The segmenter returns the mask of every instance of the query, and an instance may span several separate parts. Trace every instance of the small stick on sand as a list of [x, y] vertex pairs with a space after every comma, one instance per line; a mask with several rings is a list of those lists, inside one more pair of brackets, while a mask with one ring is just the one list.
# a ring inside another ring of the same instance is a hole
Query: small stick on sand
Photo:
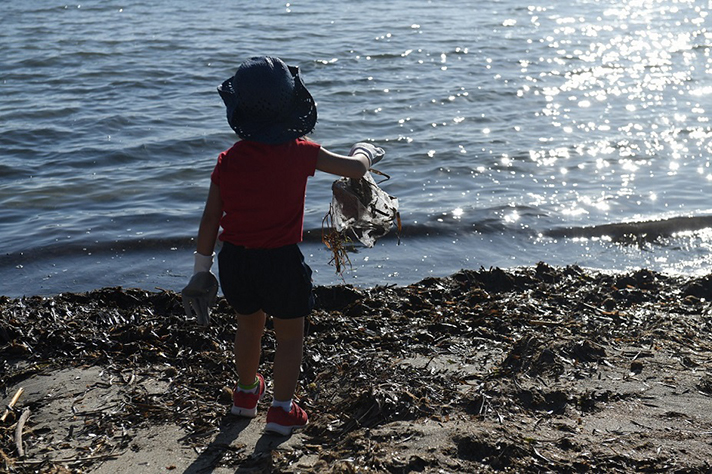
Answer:
[[0, 422], [4, 422], [14, 406], [17, 402], [24, 391], [24, 388], [20, 387], [15, 394], [5, 410], [1, 418], [0, 417]]
[[19, 457], [22, 458], [24, 457], [24, 451], [22, 441], [22, 434], [25, 422], [29, 417], [31, 412], [29, 408], [25, 408], [20, 417], [17, 424], [15, 432], [15, 442]]
[[58, 463], [69, 464], [73, 464], [84, 463], [90, 461], [114, 459], [124, 454], [126, 451], [123, 452], [89, 456], [85, 457], [64, 458], [18, 461], [13, 462], [14, 465], [25, 466], [29, 466], [47, 463], [54, 464]]

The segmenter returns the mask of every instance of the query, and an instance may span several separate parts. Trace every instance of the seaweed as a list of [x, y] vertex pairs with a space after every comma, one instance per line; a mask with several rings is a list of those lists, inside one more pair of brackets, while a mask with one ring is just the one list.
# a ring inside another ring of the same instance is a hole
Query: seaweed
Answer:
[[[646, 271], [618, 275], [592, 272], [573, 266], [557, 269], [541, 263], [534, 268], [464, 270], [445, 278], [429, 278], [411, 285], [361, 289], [343, 285], [316, 288], [317, 306], [307, 320], [303, 375], [296, 395], [311, 416], [301, 451], [252, 453], [231, 445], [213, 445], [219, 465], [282, 472], [396, 472], [425, 471], [472, 472], [498, 470], [576, 472], [708, 472], [707, 450], [712, 418], [693, 408], [712, 395], [711, 375], [704, 370], [712, 359], [712, 320], [708, 302], [702, 297], [706, 279], [676, 278]], [[74, 402], [62, 437], [35, 418], [46, 407], [22, 395], [0, 425], [0, 470], [11, 472], [82, 472], [131, 448], [133, 438], [140, 428], [170, 423], [182, 427], [186, 434], [183, 442], [201, 451], [227, 422], [234, 375], [231, 345], [236, 327], [230, 306], [222, 298], [213, 312], [215, 324], [206, 329], [185, 318], [180, 295], [170, 291], [108, 288], [87, 293], [0, 300], [0, 393], [10, 401], [19, 385], [42, 373], [46, 377], [73, 368], [89, 368], [82, 403]], [[269, 327], [263, 341], [263, 373], [269, 379], [275, 340]], [[24, 410], [32, 411], [21, 426], [18, 446], [18, 425]], [[295, 462], [308, 454], [312, 461], [296, 469]], [[88, 402], [91, 393], [102, 394], [94, 405]]]

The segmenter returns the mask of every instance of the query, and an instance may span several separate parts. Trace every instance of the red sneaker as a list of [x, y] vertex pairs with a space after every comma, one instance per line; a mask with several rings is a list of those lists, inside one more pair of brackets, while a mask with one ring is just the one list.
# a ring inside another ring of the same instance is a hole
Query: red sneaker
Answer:
[[263, 376], [257, 373], [258, 387], [257, 392], [251, 393], [240, 391], [236, 385], [233, 391], [233, 404], [231, 412], [234, 415], [251, 418], [255, 418], [257, 411], [257, 407], [258, 401], [262, 399], [265, 393], [265, 384]]
[[293, 430], [302, 428], [308, 424], [308, 417], [305, 411], [295, 403], [293, 401], [291, 410], [288, 414], [284, 409], [273, 406], [268, 410], [267, 417], [266, 431], [278, 434], [285, 436], [289, 436]]

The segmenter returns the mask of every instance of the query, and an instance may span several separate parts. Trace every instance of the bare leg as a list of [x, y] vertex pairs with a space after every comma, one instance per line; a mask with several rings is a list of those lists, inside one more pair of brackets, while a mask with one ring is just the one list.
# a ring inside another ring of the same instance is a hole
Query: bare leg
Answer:
[[277, 344], [273, 369], [274, 377], [274, 399], [281, 401], [292, 400], [300, 374], [303, 351], [304, 325], [304, 317], [293, 319], [282, 319], [274, 318], [274, 325]]
[[237, 314], [238, 327], [234, 343], [235, 362], [239, 380], [243, 384], [248, 385], [252, 384], [255, 379], [258, 370], [261, 354], [261, 341], [265, 326], [266, 314], [261, 310], [250, 315]]

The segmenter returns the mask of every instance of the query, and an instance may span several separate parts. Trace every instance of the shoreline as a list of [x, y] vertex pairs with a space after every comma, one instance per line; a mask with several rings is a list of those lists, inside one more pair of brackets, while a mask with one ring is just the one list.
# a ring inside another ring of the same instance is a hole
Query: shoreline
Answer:
[[[0, 298], [0, 392], [5, 405], [22, 385], [26, 390], [0, 429], [0, 465], [12, 473], [68, 468], [76, 472], [198, 472], [209, 467], [214, 472], [265, 472], [348, 472], [369, 469], [375, 472], [486, 472], [534, 469], [567, 472], [619, 472], [642, 469], [651, 472], [708, 472], [711, 467], [708, 454], [712, 436], [712, 386], [712, 279], [672, 277], [646, 270], [612, 275], [577, 268], [540, 265], [516, 269], [463, 270], [444, 278], [427, 278], [411, 285], [362, 288], [347, 286], [316, 287], [317, 307], [308, 321], [303, 370], [297, 397], [310, 415], [310, 425], [288, 439], [262, 435], [266, 398], [256, 419], [248, 421], [228, 416], [233, 373], [230, 347], [235, 328], [228, 305], [220, 298], [207, 331], [186, 320], [178, 293], [114, 288], [44, 297]], [[269, 381], [275, 343], [269, 325], [263, 340], [262, 372]], [[22, 440], [25, 456], [20, 458], [14, 436], [20, 413], [30, 409]]]

